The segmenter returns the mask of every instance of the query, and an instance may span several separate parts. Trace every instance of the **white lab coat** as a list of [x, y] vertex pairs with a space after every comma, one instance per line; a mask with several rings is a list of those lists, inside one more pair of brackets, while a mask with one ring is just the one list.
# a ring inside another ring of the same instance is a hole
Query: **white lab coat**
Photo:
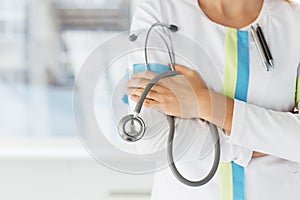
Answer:
[[[235, 99], [232, 129], [230, 137], [226, 137], [223, 131], [219, 130], [222, 147], [221, 160], [225, 162], [234, 161], [245, 168], [245, 195], [248, 200], [266, 199], [279, 200], [286, 199], [293, 200], [300, 199], [300, 115], [289, 113], [295, 107], [295, 92], [300, 56], [300, 7], [296, 4], [290, 5], [282, 0], [265, 0], [259, 17], [252, 24], [259, 23], [264, 32], [275, 62], [275, 69], [271, 72], [266, 72], [261, 63], [254, 41], [249, 38], [250, 58], [250, 77], [247, 103]], [[181, 33], [205, 48], [210, 57], [214, 58], [214, 63], [222, 75], [224, 64], [224, 39], [226, 27], [212, 22], [203, 12], [199, 6], [197, 0], [147, 0], [142, 2], [136, 12], [132, 25], [132, 30], [148, 27], [158, 21], [177, 25]], [[209, 183], [202, 187], [192, 188], [184, 185], [176, 180], [168, 167], [156, 172], [152, 195], [152, 200], [170, 199], [174, 200], [191, 199], [204, 199], [215, 200], [219, 199], [219, 173]], [[200, 120], [190, 119], [191, 120], [176, 119], [176, 140], [188, 139], [195, 136], [193, 131], [197, 128], [198, 132], [192, 146], [183, 158], [176, 163], [183, 173], [189, 177], [197, 177], [197, 173], [203, 169], [203, 161], [199, 161], [199, 147], [203, 145], [203, 136], [200, 132], [207, 133], [208, 128], [206, 123]], [[138, 143], [138, 148], [155, 151], [165, 145], [168, 131], [166, 126], [159, 134]], [[145, 121], [149, 126], [157, 120], [165, 117], [157, 111], [151, 111], [151, 120]], [[264, 157], [252, 159], [252, 151], [258, 151], [270, 155]], [[143, 109], [143, 114], [149, 118], [149, 109]], [[241, 29], [249, 30], [250, 25]], [[187, 123], [190, 131], [186, 131]], [[148, 131], [146, 135], [152, 133]]]

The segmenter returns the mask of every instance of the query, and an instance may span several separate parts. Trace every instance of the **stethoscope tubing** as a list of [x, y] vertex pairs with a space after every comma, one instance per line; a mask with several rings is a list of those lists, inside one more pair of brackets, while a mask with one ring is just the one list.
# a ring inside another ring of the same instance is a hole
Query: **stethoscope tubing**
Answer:
[[[154, 85], [158, 83], [161, 79], [165, 78], [179, 75], [179, 73], [175, 71], [174, 67], [175, 63], [174, 52], [170, 50], [169, 46], [161, 35], [160, 36], [164, 42], [168, 49], [171, 65], [171, 71], [164, 72], [159, 74], [150, 81], [145, 88], [136, 105], [134, 110], [134, 114], [128, 115], [122, 118], [118, 124], [119, 132], [120, 136], [125, 140], [129, 142], [135, 142], [139, 140], [143, 137], [146, 130], [146, 126], [143, 120], [139, 115], [141, 111], [144, 102], [148, 94]], [[171, 170], [174, 175], [180, 182], [184, 184], [192, 187], [196, 187], [201, 186], [209, 182], [214, 176], [218, 168], [220, 160], [220, 146], [219, 135], [218, 130], [216, 125], [209, 123], [210, 128], [213, 138], [215, 142], [214, 157], [214, 161], [211, 169], [207, 175], [202, 179], [198, 181], [193, 181], [189, 180], [182, 175], [178, 170], [175, 164], [173, 152], [173, 146], [175, 131], [175, 121], [174, 116], [167, 115], [167, 119], [169, 126], [169, 132], [167, 148], [167, 155]], [[158, 22], [152, 25], [149, 29], [146, 36], [144, 52], [145, 56], [145, 60], [146, 70], [148, 70], [148, 61], [147, 46], [149, 37], [152, 29], [157, 26], [167, 27], [171, 31], [175, 32], [178, 28], [174, 25], [169, 26], [163, 23]], [[140, 131], [136, 131], [134, 128], [135, 125], [134, 122], [135, 120], [141, 127]], [[126, 132], [126, 125], [130, 122], [131, 124], [131, 133]]]
[[134, 110], [134, 113], [139, 114], [141, 111], [142, 106], [146, 97], [154, 85], [158, 83], [161, 79], [173, 76], [179, 75], [180, 74], [176, 71], [166, 71], [168, 72], [164, 72], [160, 74], [159, 74], [151, 80], [145, 88], [138, 101]]
[[202, 179], [197, 181], [193, 181], [189, 180], [182, 175], [177, 168], [175, 164], [173, 153], [173, 146], [175, 129], [174, 118], [173, 116], [167, 116], [167, 120], [169, 124], [170, 129], [169, 130], [168, 142], [167, 146], [168, 160], [170, 167], [171, 170], [174, 176], [182, 183], [189, 186], [194, 187], [198, 187], [204, 185], [210, 181], [214, 176], [218, 168], [218, 167], [220, 160], [220, 142], [217, 128], [214, 124], [209, 124], [213, 138], [214, 141], [216, 141], [215, 145], [214, 154], [214, 161], [212, 165], [212, 167], [208, 174]]

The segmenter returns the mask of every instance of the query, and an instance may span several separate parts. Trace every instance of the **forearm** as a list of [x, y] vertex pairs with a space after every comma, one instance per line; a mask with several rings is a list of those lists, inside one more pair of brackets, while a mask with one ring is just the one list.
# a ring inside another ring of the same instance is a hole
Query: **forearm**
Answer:
[[[208, 102], [210, 102], [208, 106], [209, 108], [209, 112], [203, 113], [202, 119], [204, 119], [222, 128], [230, 135], [231, 128], [232, 126], [232, 121], [234, 106], [234, 100], [218, 93], [211, 91], [209, 91], [209, 98], [212, 99]], [[261, 157], [267, 155], [259, 152], [253, 152], [252, 158]]]
[[300, 115], [288, 112], [276, 111], [268, 109], [248, 103], [236, 100], [234, 102], [234, 112], [232, 120], [232, 128], [230, 136], [227, 141], [232, 144], [237, 145], [260, 152], [295, 162], [300, 162], [299, 155], [294, 153], [299, 151], [299, 146], [300, 136], [299, 132], [300, 128]]
[[[206, 92], [201, 95], [198, 95], [199, 103], [199, 108], [200, 118], [201, 118], [214, 124], [223, 129], [227, 132], [231, 132], [233, 114], [234, 106], [234, 100], [216, 92], [209, 90], [206, 91]], [[206, 100], [203, 101], [204, 97]]]

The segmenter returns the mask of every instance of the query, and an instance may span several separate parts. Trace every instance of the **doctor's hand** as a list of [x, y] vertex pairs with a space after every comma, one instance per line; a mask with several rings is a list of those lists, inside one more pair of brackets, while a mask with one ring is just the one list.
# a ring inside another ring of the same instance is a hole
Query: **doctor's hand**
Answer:
[[[162, 79], [154, 86], [148, 94], [144, 102], [143, 106], [150, 107], [154, 108], [163, 113], [169, 115], [182, 118], [200, 118], [204, 119], [209, 117], [211, 113], [210, 104], [211, 99], [210, 97], [210, 93], [204, 82], [196, 71], [190, 69], [184, 66], [180, 65], [175, 65], [175, 69], [180, 75], [175, 76]], [[126, 83], [127, 88], [127, 93], [135, 103], [138, 101], [146, 86], [157, 74], [149, 71], [145, 71], [132, 75], [132, 79]]]

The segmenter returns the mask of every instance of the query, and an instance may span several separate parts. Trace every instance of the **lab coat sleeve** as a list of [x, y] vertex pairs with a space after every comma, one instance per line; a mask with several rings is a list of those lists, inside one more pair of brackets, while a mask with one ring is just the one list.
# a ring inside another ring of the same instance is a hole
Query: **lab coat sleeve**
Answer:
[[[295, 114], [288, 112], [280, 112], [267, 109], [254, 105], [249, 104], [235, 99], [234, 107], [233, 121], [231, 135], [227, 142], [238, 145], [260, 152], [295, 162], [300, 163], [300, 114]], [[296, 103], [299, 109], [300, 89], [300, 70], [298, 70], [297, 84], [296, 89]]]
[[[185, 153], [181, 158], [181, 160], [196, 160], [203, 156], [209, 150], [213, 147], [208, 123], [200, 119], [182, 119], [176, 118], [175, 123], [176, 129], [174, 143], [174, 149], [179, 146], [175, 146], [180, 143], [180, 149], [183, 149]], [[145, 121], [147, 128], [145, 135], [141, 140], [136, 143], [138, 151], [144, 154], [153, 152], [159, 152], [161, 149], [166, 148], [169, 128], [166, 119], [165, 115], [153, 109], [143, 107], [142, 111], [140, 115]], [[161, 0], [146, 0], [138, 7], [135, 13], [131, 29], [132, 31], [150, 27], [154, 22], [163, 22], [168, 23], [164, 17], [162, 17], [162, 9]], [[221, 141], [222, 151], [221, 160], [229, 162], [234, 160], [239, 164], [243, 166], [247, 165], [251, 159], [252, 155], [252, 151], [251, 150], [234, 145], [228, 145], [223, 130], [219, 129]], [[159, 60], [160, 55], [151, 56], [151, 62]], [[130, 109], [133, 110], [135, 106], [134, 102], [130, 101]], [[134, 63], [135, 59], [133, 55], [129, 63]], [[167, 64], [170, 60], [165, 60]], [[140, 56], [138, 59], [141, 60]]]

